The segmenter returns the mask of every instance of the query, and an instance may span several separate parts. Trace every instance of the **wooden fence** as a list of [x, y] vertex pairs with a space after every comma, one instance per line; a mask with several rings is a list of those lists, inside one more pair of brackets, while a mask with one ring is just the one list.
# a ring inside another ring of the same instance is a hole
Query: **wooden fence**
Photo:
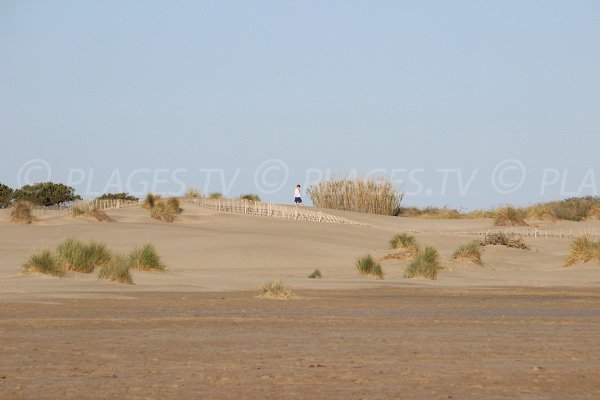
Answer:
[[[32, 213], [33, 217], [40, 219], [52, 217], [57, 217], [71, 214], [73, 208], [77, 207], [86, 210], [90, 208], [95, 207], [101, 210], [114, 209], [132, 206], [140, 203], [138, 201], [124, 200], [106, 200], [95, 199], [91, 200], [80, 200], [72, 202], [64, 206], [51, 206], [49, 207], [37, 206], [32, 209]], [[5, 209], [0, 209], [0, 219], [5, 220], [9, 218], [11, 211], [10, 207]]]
[[600, 228], [590, 227], [584, 227], [580, 229], [542, 229], [535, 227], [498, 227], [494, 228], [481, 229], [465, 231], [443, 232], [438, 233], [442, 235], [463, 236], [484, 236], [491, 233], [504, 233], [512, 236], [541, 238], [553, 238], [572, 239], [581, 236], [586, 235], [592, 238], [600, 238]]
[[219, 211], [231, 212], [238, 213], [296, 220], [354, 225], [364, 225], [348, 219], [301, 206], [293, 206], [283, 205], [240, 199], [220, 199], [194, 198], [192, 199], [186, 199], [186, 201], [195, 205], [204, 207]]

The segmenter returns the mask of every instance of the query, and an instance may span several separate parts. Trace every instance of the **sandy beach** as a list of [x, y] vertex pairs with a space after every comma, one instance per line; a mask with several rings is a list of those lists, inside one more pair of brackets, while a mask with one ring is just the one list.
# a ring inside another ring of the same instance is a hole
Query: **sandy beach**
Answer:
[[[600, 325], [600, 266], [595, 262], [564, 267], [571, 239], [556, 237], [525, 237], [530, 251], [487, 245], [483, 253], [484, 267], [455, 264], [450, 257], [455, 248], [478, 237], [467, 233], [492, 228], [492, 219], [446, 220], [390, 217], [328, 211], [363, 224], [349, 225], [296, 221], [215, 211], [183, 202], [184, 211], [173, 224], [152, 220], [140, 206], [107, 211], [116, 223], [104, 223], [68, 216], [45, 218], [30, 226], [0, 222], [0, 336], [3, 342], [0, 358], [0, 399], [107, 398], [142, 399], [169, 398], [549, 398], [597, 398], [600, 394], [597, 332]], [[54, 247], [68, 237], [105, 242], [112, 250], [125, 251], [147, 242], [154, 244], [168, 268], [167, 272], [133, 272], [134, 286], [99, 280], [95, 274], [68, 273], [64, 278], [22, 273], [19, 268], [33, 251]], [[353, 261], [368, 252], [379, 258], [387, 254], [388, 240], [398, 232], [410, 232], [421, 242], [438, 248], [445, 268], [435, 281], [403, 278], [404, 261], [383, 260], [384, 281], [358, 275]], [[256, 299], [260, 286], [278, 278], [291, 288], [298, 297], [285, 301]], [[539, 230], [571, 233], [600, 227], [599, 221], [539, 223]], [[322, 271], [323, 279], [307, 279], [314, 269]]]

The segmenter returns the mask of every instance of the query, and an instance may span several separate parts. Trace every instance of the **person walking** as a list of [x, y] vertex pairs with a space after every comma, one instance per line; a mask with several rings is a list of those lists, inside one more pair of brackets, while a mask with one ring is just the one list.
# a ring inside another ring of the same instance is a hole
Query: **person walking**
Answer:
[[301, 185], [297, 184], [295, 189], [294, 196], [294, 202], [298, 205], [302, 203], [301, 192]]

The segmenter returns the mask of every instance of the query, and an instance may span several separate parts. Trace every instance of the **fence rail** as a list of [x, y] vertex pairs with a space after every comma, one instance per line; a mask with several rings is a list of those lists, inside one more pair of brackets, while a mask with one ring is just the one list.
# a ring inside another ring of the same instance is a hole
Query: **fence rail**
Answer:
[[219, 211], [231, 212], [238, 213], [296, 220], [319, 222], [354, 225], [364, 225], [348, 219], [301, 206], [290, 206], [240, 199], [239, 200], [223, 199], [193, 198], [195, 199], [186, 199], [186, 201], [195, 205], [200, 206]]
[[[71, 214], [73, 208], [77, 207], [85, 210], [94, 207], [100, 210], [114, 209], [132, 206], [140, 203], [138, 201], [114, 199], [108, 200], [95, 199], [91, 200], [80, 200], [72, 202], [65, 206], [49, 206], [51, 207], [37, 206], [32, 209], [32, 216], [39, 219], [51, 217], [57, 217]], [[0, 209], [0, 219], [9, 219], [11, 211], [10, 207], [5, 209]]]
[[545, 238], [555, 238], [572, 239], [584, 235], [594, 238], [600, 238], [600, 228], [590, 227], [586, 227], [579, 229], [540, 229], [536, 227], [507, 227], [503, 228], [490, 228], [465, 231], [443, 232], [437, 232], [442, 235], [461, 236], [484, 236], [491, 233], [504, 233], [510, 235], [522, 237]]

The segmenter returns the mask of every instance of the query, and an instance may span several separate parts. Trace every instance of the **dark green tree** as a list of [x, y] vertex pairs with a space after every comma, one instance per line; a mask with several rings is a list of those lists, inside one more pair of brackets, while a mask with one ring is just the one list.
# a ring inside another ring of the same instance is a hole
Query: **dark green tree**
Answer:
[[75, 195], [75, 189], [60, 183], [46, 182], [30, 185], [26, 185], [14, 191], [13, 196], [14, 200], [24, 200], [29, 201], [36, 205], [49, 206], [69, 201], [80, 199], [80, 196]]
[[6, 185], [0, 183], [0, 208], [6, 208], [10, 206], [12, 202], [13, 194], [14, 190]]

